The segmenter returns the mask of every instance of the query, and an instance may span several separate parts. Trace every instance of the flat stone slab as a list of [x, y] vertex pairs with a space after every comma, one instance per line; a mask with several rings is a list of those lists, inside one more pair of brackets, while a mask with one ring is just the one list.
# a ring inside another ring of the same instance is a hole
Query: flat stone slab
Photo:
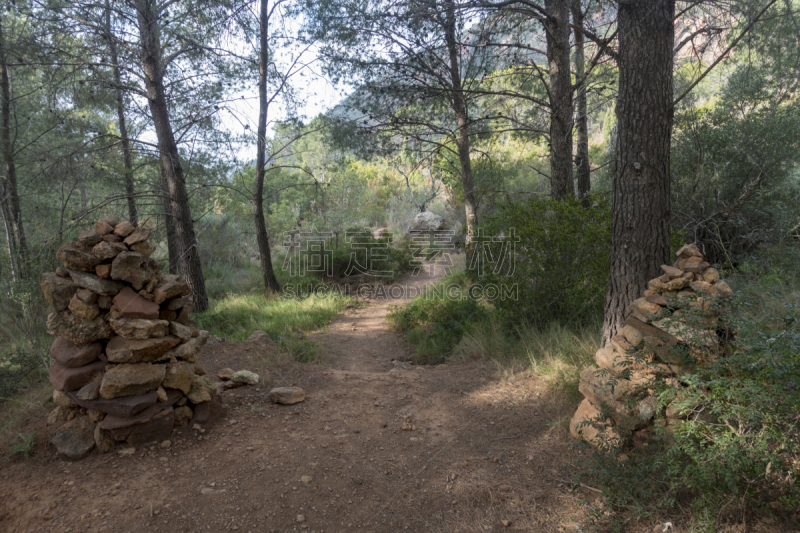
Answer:
[[68, 368], [63, 366], [56, 362], [51, 365], [48, 375], [49, 380], [54, 389], [64, 392], [73, 391], [80, 389], [92, 380], [98, 374], [102, 373], [107, 363], [99, 360], [87, 365], [75, 368]]
[[127, 416], [108, 415], [100, 424], [101, 428], [107, 430], [112, 430], [125, 428], [134, 425], [148, 422], [165, 409], [171, 408], [183, 395], [180, 391], [174, 390], [167, 391], [167, 400], [161, 402], [157, 402], [149, 406], [135, 415]]
[[102, 278], [94, 273], [84, 272], [68, 269], [68, 271], [72, 279], [78, 286], [89, 290], [99, 295], [114, 296], [124, 288], [125, 284], [120, 282]]
[[165, 377], [165, 365], [140, 363], [120, 364], [110, 366], [104, 375], [101, 383], [100, 394], [101, 398], [107, 399], [144, 394], [157, 389]]
[[85, 320], [72, 314], [68, 311], [49, 313], [46, 324], [48, 334], [55, 336], [60, 336], [65, 338], [76, 344], [84, 344], [111, 337], [112, 330], [102, 317], [98, 317], [93, 320]]
[[107, 430], [116, 441], [125, 441], [131, 445], [135, 445], [147, 442], [158, 441], [163, 441], [171, 436], [174, 423], [174, 410], [171, 406], [157, 414], [148, 421], [143, 423], [132, 425], [123, 428]]
[[113, 298], [113, 303], [117, 308], [122, 316], [127, 318], [148, 319], [159, 319], [159, 305], [146, 299], [139, 295], [129, 287], [125, 287]]
[[57, 337], [51, 346], [50, 354], [58, 363], [67, 368], [74, 368], [84, 366], [97, 360], [103, 350], [103, 346], [100, 342], [78, 345], [63, 337]]
[[128, 339], [121, 336], [116, 336], [109, 341], [106, 347], [106, 354], [110, 362], [119, 363], [129, 363], [152, 362], [180, 343], [180, 338], [171, 336], [166, 336], [150, 339]]
[[74, 392], [66, 392], [67, 396], [80, 406], [89, 409], [120, 417], [127, 418], [137, 415], [148, 408], [156, 404], [158, 397], [156, 391], [152, 391], [145, 394], [108, 399], [99, 398], [94, 400], [82, 400], [78, 398]]

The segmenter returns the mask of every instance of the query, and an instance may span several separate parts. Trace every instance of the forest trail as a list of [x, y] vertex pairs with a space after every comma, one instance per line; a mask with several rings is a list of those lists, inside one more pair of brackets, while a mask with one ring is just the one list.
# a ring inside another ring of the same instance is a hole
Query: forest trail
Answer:
[[[422, 367], [402, 362], [413, 350], [400, 335], [388, 328], [384, 317], [394, 300], [374, 300], [347, 310], [332, 324], [308, 337], [321, 345], [321, 364], [301, 364], [287, 361], [261, 345], [223, 341], [208, 343], [197, 360], [213, 379], [222, 367], [254, 370], [263, 376], [260, 385], [224, 391], [228, 417], [199, 431], [188, 427], [175, 431], [168, 449], [155, 444], [137, 447], [126, 455], [121, 448], [74, 463], [59, 459], [47, 441], [57, 428], [44, 426], [45, 410], [28, 424], [27, 431], [38, 431], [35, 462], [16, 459], [0, 465], [0, 531], [198, 532], [202, 531], [432, 533], [524, 531], [548, 533], [577, 531], [588, 510], [578, 501], [597, 497], [597, 493], [569, 483], [561, 469], [582, 452], [572, 448], [566, 424], [577, 402], [554, 391], [536, 375], [502, 373], [478, 361]], [[272, 386], [303, 386], [306, 400], [293, 406], [274, 406], [267, 397]], [[439, 277], [428, 271], [399, 284], [404, 288], [422, 287]]]
[[374, 290], [370, 298], [368, 297], [364, 306], [353, 309], [326, 328], [308, 337], [323, 347], [323, 364], [334, 370], [358, 372], [386, 372], [396, 368], [404, 368], [402, 363], [412, 352], [402, 335], [390, 329], [386, 317], [392, 306], [404, 304], [433, 284], [444, 275], [444, 268], [427, 262], [416, 275], [408, 274], [396, 283]]

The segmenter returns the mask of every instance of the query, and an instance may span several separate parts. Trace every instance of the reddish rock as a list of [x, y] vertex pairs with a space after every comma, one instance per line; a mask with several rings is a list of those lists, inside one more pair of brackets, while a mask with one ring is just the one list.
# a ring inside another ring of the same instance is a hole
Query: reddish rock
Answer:
[[136, 228], [128, 221], [124, 221], [119, 223], [118, 223], [114, 229], [114, 234], [120, 237], [124, 238], [133, 233]]
[[656, 304], [663, 307], [667, 307], [668, 303], [660, 294], [652, 294], [645, 297], [648, 302]]
[[88, 246], [93, 246], [97, 244], [102, 241], [102, 236], [97, 232], [93, 229], [92, 229], [79, 233], [79, 243]]
[[181, 342], [180, 338], [169, 336], [164, 336], [159, 338], [141, 339], [128, 339], [121, 336], [116, 336], [108, 342], [106, 349], [106, 354], [110, 362], [119, 363], [145, 363], [152, 362], [177, 345]]
[[50, 352], [53, 359], [64, 367], [69, 368], [80, 367], [96, 361], [103, 350], [103, 343], [96, 342], [88, 344], [77, 345], [65, 338], [61, 337], [57, 337], [51, 346]]
[[98, 300], [98, 295], [87, 289], [80, 289], [75, 295], [82, 301], [86, 303], [94, 303]]
[[71, 242], [65, 244], [59, 248], [56, 255], [58, 260], [62, 262], [66, 268], [75, 270], [86, 271], [94, 271], [95, 267], [100, 263], [100, 259], [95, 256], [92, 252], [92, 248], [87, 246], [82, 245], [79, 243]]
[[124, 239], [124, 243], [129, 246], [142, 242], [147, 240], [152, 232], [144, 228], [137, 228], [132, 232]]
[[217, 394], [212, 397], [211, 401], [194, 406], [194, 415], [190, 423], [206, 424], [214, 422], [227, 416], [227, 408], [218, 394]]
[[166, 364], [166, 371], [164, 380], [162, 383], [163, 388], [180, 390], [184, 393], [189, 393], [194, 383], [194, 365], [186, 362], [177, 362]]
[[154, 390], [145, 394], [108, 399], [99, 398], [92, 400], [82, 400], [78, 398], [74, 392], [67, 392], [66, 395], [81, 407], [119, 417], [128, 418], [136, 415], [157, 403], [158, 397]]
[[109, 224], [106, 220], [100, 220], [95, 223], [95, 231], [99, 234], [104, 236], [111, 233], [115, 228]]
[[191, 327], [175, 322], [169, 322], [169, 333], [174, 336], [181, 338], [183, 341], [187, 341], [195, 336], [195, 329]]
[[680, 258], [688, 258], [696, 256], [703, 257], [698, 248], [695, 244], [686, 244], [678, 251], [676, 255]]
[[118, 308], [122, 316], [128, 318], [155, 319], [159, 319], [159, 305], [147, 300], [139, 295], [129, 287], [125, 287], [114, 297], [113, 301], [114, 305]]
[[111, 259], [117, 256], [122, 251], [117, 247], [118, 243], [113, 243], [105, 241], [101, 241], [92, 248], [92, 252], [101, 260], [106, 260]]
[[79, 298], [76, 293], [71, 300], [68, 309], [76, 316], [85, 320], [93, 320], [99, 316], [100, 310], [96, 304], [92, 303], [88, 303]]
[[80, 389], [90, 381], [98, 374], [102, 373], [107, 364], [102, 361], [95, 361], [95, 362], [76, 368], [68, 368], [63, 366], [56, 362], [52, 363], [48, 376], [51, 384], [56, 390], [63, 391], [74, 391]]
[[180, 311], [184, 305], [185, 305], [191, 300], [190, 296], [186, 296], [177, 298], [170, 300], [165, 303], [162, 303], [162, 305], [166, 310]]
[[52, 312], [48, 317], [46, 324], [48, 334], [55, 336], [62, 336], [77, 344], [83, 344], [93, 342], [98, 340], [110, 338], [112, 333], [111, 329], [102, 317], [98, 317], [91, 321], [82, 319], [74, 315], [68, 311]]
[[136, 291], [140, 290], [154, 279], [160, 271], [160, 265], [154, 260], [141, 254], [134, 252], [121, 252], [113, 261], [112, 265], [111, 278], [115, 280], [120, 280], [130, 283]]
[[79, 286], [89, 290], [99, 295], [113, 296], [126, 286], [123, 283], [102, 278], [92, 273], [79, 271], [69, 270], [70, 275], [73, 281]]
[[166, 275], [162, 281], [158, 284], [153, 292], [155, 303], [159, 304], [167, 300], [191, 294], [191, 290], [188, 284], [184, 281], [182, 277], [171, 275]]
[[149, 257], [156, 251], [156, 247], [146, 241], [143, 241], [130, 245], [130, 249], [145, 256]]
[[234, 373], [234, 370], [233, 370], [229, 368], [224, 368], [219, 371], [218, 375], [219, 379], [223, 381], [227, 381], [230, 380]]
[[178, 315], [179, 316], [173, 320], [175, 321], [188, 326], [194, 327], [194, 322], [191, 318], [191, 314], [193, 313], [193, 302], [190, 301], [183, 307]]
[[[171, 436], [174, 423], [174, 411], [172, 406], [158, 413], [146, 422], [132, 425], [122, 428], [107, 430], [116, 441], [124, 441], [131, 445], [135, 445], [148, 442], [159, 441], [163, 441]], [[108, 417], [101, 423], [101, 425], [110, 417]]]
[[110, 277], [111, 269], [111, 264], [102, 264], [95, 267], [95, 272], [97, 276], [101, 278], [106, 279]]
[[142, 363], [135, 364], [124, 364], [110, 365], [104, 375], [101, 383], [100, 394], [101, 398], [107, 399], [128, 396], [140, 395], [157, 389], [165, 377], [165, 365]]
[[165, 336], [169, 331], [169, 322], [156, 319], [156, 320], [133, 318], [120, 317], [120, 318], [108, 321], [115, 333], [127, 339], [143, 339], [159, 338]]
[[57, 311], [64, 311], [68, 306], [71, 299], [78, 291], [79, 287], [69, 279], [48, 272], [42, 274], [40, 286], [48, 303]]
[[111, 215], [99, 220], [95, 223], [95, 231], [103, 235], [111, 233], [116, 226], [119, 222], [119, 217]]
[[103, 236], [103, 240], [110, 243], [121, 242], [122, 242], [122, 238], [116, 235], [112, 234], [108, 234]]

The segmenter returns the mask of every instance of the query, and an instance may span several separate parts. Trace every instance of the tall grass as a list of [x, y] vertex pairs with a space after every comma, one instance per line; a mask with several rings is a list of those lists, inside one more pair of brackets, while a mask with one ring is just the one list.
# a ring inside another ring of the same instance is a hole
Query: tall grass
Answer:
[[331, 295], [314, 295], [301, 299], [288, 298], [277, 295], [266, 295], [255, 292], [248, 294], [230, 295], [212, 303], [212, 307], [209, 311], [193, 316], [199, 326], [215, 335], [237, 342], [244, 341], [255, 330], [264, 330], [274, 339], [318, 328], [332, 321], [345, 306], [346, 299]]

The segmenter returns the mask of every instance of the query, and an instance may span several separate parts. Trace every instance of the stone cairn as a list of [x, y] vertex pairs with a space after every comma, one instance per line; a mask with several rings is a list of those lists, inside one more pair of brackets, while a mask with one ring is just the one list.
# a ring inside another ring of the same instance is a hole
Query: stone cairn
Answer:
[[[598, 368], [590, 365], [581, 372], [579, 390], [585, 397], [570, 422], [570, 432], [574, 438], [583, 440], [601, 449], [616, 450], [631, 440], [635, 443], [646, 441], [659, 409], [652, 387], [658, 378], [678, 390], [681, 386], [680, 376], [689, 366], [712, 360], [724, 354], [731, 333], [719, 324], [719, 317], [725, 313], [725, 301], [732, 296], [732, 289], [704, 259], [696, 245], [690, 244], [682, 247], [673, 266], [662, 265], [663, 275], [650, 281], [643, 297], [633, 301], [632, 311], [624, 326], [607, 345], [596, 352], [595, 358]], [[674, 401], [665, 411], [667, 428], [681, 422], [683, 414]]]
[[57, 337], [51, 347], [52, 363], [49, 374], [57, 406], [47, 420], [53, 424], [66, 422], [52, 440], [60, 452], [74, 459], [85, 457], [95, 446], [104, 453], [120, 442], [135, 444], [169, 438], [174, 428], [191, 423], [204, 423], [224, 412], [216, 386], [205, 377], [205, 371], [196, 364], [196, 355], [209, 338], [208, 332], [195, 329], [191, 316], [193, 307], [190, 287], [181, 277], [162, 273], [159, 263], [150, 257], [156, 248], [147, 241], [151, 231], [114, 217], [106, 217], [95, 224], [94, 228], [81, 233], [77, 242], [69, 242], [58, 249], [57, 258], [65, 267], [42, 275], [41, 287], [47, 300], [54, 310], [47, 318], [47, 332]]

